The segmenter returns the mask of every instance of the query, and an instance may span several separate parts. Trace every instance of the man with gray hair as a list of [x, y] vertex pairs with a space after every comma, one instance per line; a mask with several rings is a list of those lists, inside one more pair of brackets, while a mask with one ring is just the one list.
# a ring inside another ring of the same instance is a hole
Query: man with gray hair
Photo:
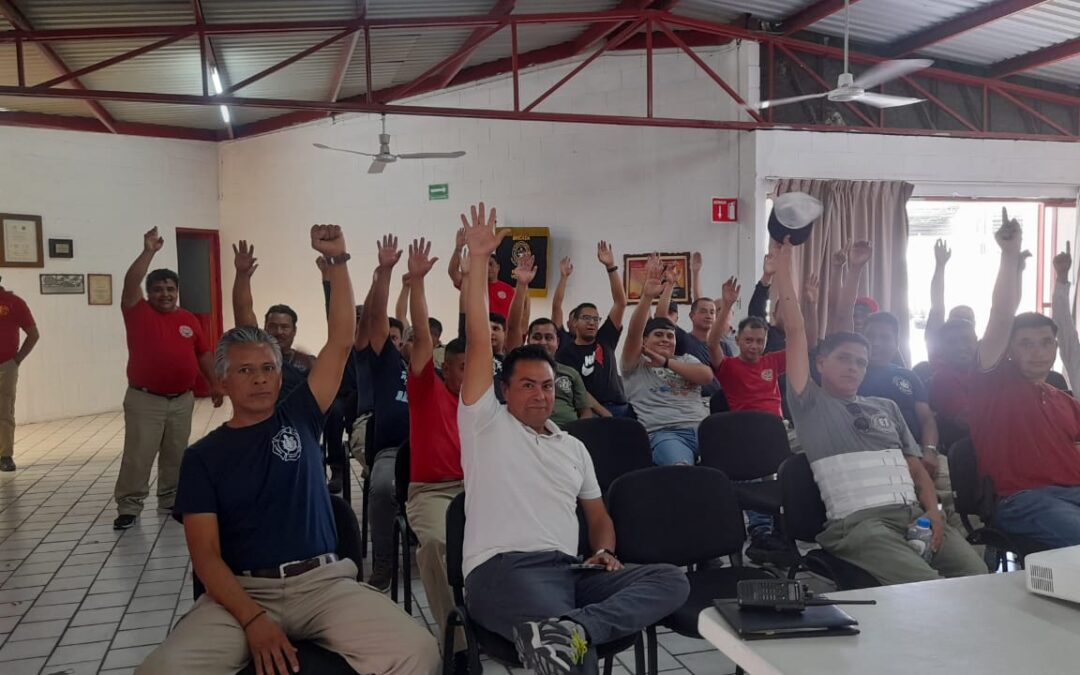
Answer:
[[358, 568], [353, 561], [336, 557], [337, 537], [329, 494], [324, 484], [319, 440], [326, 412], [334, 401], [354, 339], [355, 319], [351, 284], [346, 264], [349, 258], [339, 226], [318, 224], [311, 229], [311, 246], [326, 258], [331, 289], [327, 339], [305, 382], [279, 403], [282, 355], [276, 340], [257, 327], [238, 327], [225, 333], [216, 350], [216, 369], [233, 407], [233, 418], [190, 447], [184, 457], [174, 516], [183, 523], [194, 574], [205, 584], [205, 592], [165, 640], [136, 671], [141, 675], [234, 674], [252, 660], [259, 675], [297, 671], [300, 665], [290, 639], [313, 640], [344, 657], [354, 671], [379, 675], [434, 675], [441, 663], [436, 640], [385, 596], [357, 582]]

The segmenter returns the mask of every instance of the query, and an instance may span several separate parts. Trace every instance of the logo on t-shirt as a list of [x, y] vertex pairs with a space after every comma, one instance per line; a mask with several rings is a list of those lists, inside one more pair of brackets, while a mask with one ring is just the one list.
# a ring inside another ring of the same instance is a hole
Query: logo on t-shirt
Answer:
[[296, 461], [300, 458], [301, 450], [301, 441], [298, 433], [293, 427], [282, 427], [277, 433], [272, 441], [272, 451], [283, 461]]
[[179, 332], [181, 336], [185, 338], [189, 338], [193, 337], [194, 333], [193, 329], [186, 325], [181, 325], [179, 328]]
[[7, 316], [9, 315], [11, 310], [10, 306], [6, 305], [0, 305], [0, 316]]
[[586, 356], [583, 363], [581, 371], [583, 376], [587, 377], [593, 374], [595, 367], [595, 362], [596, 358], [595, 353]]
[[903, 394], [909, 396], [913, 394], [913, 389], [910, 380], [901, 376], [897, 376], [893, 378], [893, 385]]
[[556, 378], [555, 385], [558, 390], [565, 394], [571, 393], [572, 387], [571, 379], [566, 376], [561, 376]]
[[496, 295], [500, 300], [504, 300], [508, 297], [506, 292], [502, 290], [497, 290]]
[[761, 378], [765, 381], [772, 381], [774, 378], [774, 373], [773, 369], [764, 369], [761, 373]]

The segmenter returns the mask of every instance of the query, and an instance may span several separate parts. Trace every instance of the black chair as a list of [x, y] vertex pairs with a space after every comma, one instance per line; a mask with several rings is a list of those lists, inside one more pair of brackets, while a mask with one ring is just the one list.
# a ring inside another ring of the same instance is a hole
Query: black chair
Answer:
[[796, 541], [815, 543], [818, 534], [823, 530], [827, 519], [826, 510], [808, 460], [804, 454], [796, 454], [784, 462], [778, 469], [778, 482], [781, 488], [782, 507], [781, 512], [784, 533], [790, 538], [796, 564], [789, 568], [789, 578], [794, 578], [799, 569], [805, 569], [832, 580], [840, 590], [867, 588], [881, 586], [880, 582], [866, 571], [821, 549], [812, 550], [804, 556], [799, 555]]
[[366, 557], [369, 540], [369, 514], [371, 472], [377, 452], [375, 446], [375, 421], [372, 415], [368, 420], [365, 429], [364, 457], [366, 467], [362, 489], [362, 498], [361, 541], [362, 553]]
[[[968, 534], [967, 539], [972, 545], [982, 545], [995, 550], [999, 566], [1007, 562], [1006, 554], [1011, 552], [1015, 555], [1019, 566], [1023, 569], [1025, 557], [1031, 553], [1045, 550], [1051, 547], [1030, 538], [1006, 533], [994, 524], [998, 500], [991, 477], [979, 475], [976, 451], [970, 438], [965, 438], [952, 445], [948, 455], [949, 474], [954, 494], [954, 505]], [[970, 516], [976, 516], [983, 522], [981, 527], [974, 526]]]
[[[779, 515], [781, 503], [779, 482], [768, 478], [776, 474], [779, 467], [791, 454], [786, 428], [780, 417], [764, 412], [743, 411], [714, 414], [702, 421], [698, 430], [700, 465], [720, 469], [734, 482], [740, 506], [744, 509]], [[746, 484], [740, 481], [760, 481]]]
[[[336, 551], [339, 557], [352, 559], [358, 569], [358, 582], [363, 580], [363, 565], [359, 550], [360, 538], [360, 527], [357, 518], [350, 505], [343, 498], [331, 495], [331, 504], [333, 509], [338, 539], [338, 547]], [[343, 657], [324, 648], [311, 641], [291, 641], [297, 649], [297, 656], [300, 666], [299, 675], [354, 675], [355, 671], [350, 667]], [[205, 592], [205, 587], [193, 571], [193, 595], [196, 600]], [[256, 671], [254, 664], [250, 663], [237, 675], [255, 675]]]
[[[683, 606], [661, 621], [662, 625], [684, 636], [700, 638], [697, 626], [699, 613], [712, 605], [715, 598], [736, 598], [737, 582], [746, 579], [771, 579], [775, 576], [766, 570], [738, 566], [746, 532], [734, 485], [722, 471], [708, 467], [666, 466], [645, 469], [626, 474], [613, 483], [607, 497], [609, 511], [615, 525], [618, 554], [622, 562], [642, 564], [666, 563], [689, 568], [690, 595]], [[657, 673], [656, 626], [647, 627], [649, 675]], [[723, 556], [731, 557], [732, 567], [705, 566], [707, 562]]]
[[[462, 570], [465, 521], [465, 494], [461, 493], [454, 498], [447, 510], [446, 531], [446, 559], [448, 580], [453, 592], [455, 606], [447, 618], [443, 643], [444, 647], [444, 664], [443, 675], [455, 675], [455, 662], [453, 649], [454, 633], [459, 626], [463, 629], [466, 639], [467, 675], [481, 675], [483, 670], [480, 658], [481, 651], [494, 660], [513, 668], [522, 668], [513, 642], [485, 628], [470, 618], [464, 600], [464, 586], [465, 580]], [[603, 675], [612, 675], [615, 655], [634, 646], [637, 664], [635, 675], [643, 675], [643, 655], [641, 651], [640, 635], [632, 635], [597, 647], [597, 655], [603, 662]]]
[[651, 447], [648, 435], [641, 423], [634, 419], [610, 417], [595, 417], [575, 421], [566, 425], [565, 430], [585, 445], [593, 461], [598, 483], [602, 492], [606, 493], [609, 486], [618, 477], [628, 472], [652, 466]]
[[709, 406], [710, 414], [716, 414], [730, 411], [730, 406], [723, 391], [717, 391], [710, 399]]
[[[395, 461], [395, 499], [398, 511], [394, 521], [393, 534], [393, 556], [391, 562], [391, 584], [390, 589], [391, 599], [397, 602], [399, 598], [398, 588], [399, 574], [403, 583], [403, 605], [406, 613], [412, 614], [412, 582], [411, 573], [412, 563], [411, 548], [416, 542], [416, 536], [409, 525], [406, 510], [406, 505], [410, 480], [410, 446], [408, 440], [399, 447]], [[398, 552], [400, 546], [400, 559]]]

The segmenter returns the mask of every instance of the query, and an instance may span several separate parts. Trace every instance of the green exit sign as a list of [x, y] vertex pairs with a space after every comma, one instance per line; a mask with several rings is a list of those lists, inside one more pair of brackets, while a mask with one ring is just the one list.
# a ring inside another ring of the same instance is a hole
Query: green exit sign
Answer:
[[445, 200], [449, 198], [449, 187], [447, 183], [443, 183], [441, 184], [429, 184], [428, 189], [429, 201], [434, 200]]

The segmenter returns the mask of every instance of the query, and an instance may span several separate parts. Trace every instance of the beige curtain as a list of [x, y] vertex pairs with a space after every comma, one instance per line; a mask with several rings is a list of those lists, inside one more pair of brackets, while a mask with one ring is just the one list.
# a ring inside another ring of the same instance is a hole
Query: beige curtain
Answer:
[[827, 325], [828, 300], [830, 288], [840, 280], [830, 278], [829, 259], [834, 252], [854, 241], [866, 239], [873, 243], [873, 256], [860, 282], [860, 295], [872, 296], [883, 310], [895, 314], [900, 322], [900, 344], [905, 360], [909, 362], [908, 335], [909, 331], [908, 290], [906, 252], [909, 226], [905, 204], [913, 192], [913, 185], [902, 181], [861, 181], [780, 179], [775, 187], [774, 196], [795, 191], [808, 193], [823, 202], [824, 212], [807, 242], [796, 250], [794, 263], [796, 283], [804, 283], [813, 272], [821, 278], [818, 314], [820, 329], [823, 333]]

